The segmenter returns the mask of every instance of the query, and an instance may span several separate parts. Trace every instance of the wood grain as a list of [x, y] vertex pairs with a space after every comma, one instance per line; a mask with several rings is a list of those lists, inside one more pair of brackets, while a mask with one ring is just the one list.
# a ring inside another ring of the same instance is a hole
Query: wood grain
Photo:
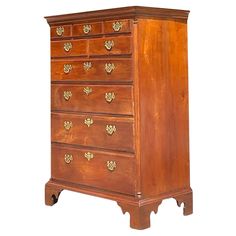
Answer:
[[[91, 84], [81, 85], [54, 85], [54, 83], [51, 87], [51, 109], [54, 110], [73, 111], [80, 112], [103, 113], [118, 114], [129, 115], [133, 115], [133, 93], [132, 86], [124, 85], [95, 85]], [[107, 102], [105, 97], [107, 93], [114, 93], [115, 97], [111, 102]], [[64, 92], [70, 91], [73, 94], [69, 100], [65, 100], [64, 96]], [[84, 91], [85, 87], [93, 90], [87, 95]]]
[[[52, 178], [64, 181], [68, 181], [72, 183], [76, 183], [90, 186], [111, 191], [134, 195], [134, 183], [135, 179], [134, 162], [134, 157], [133, 155], [99, 151], [95, 150], [87, 149], [81, 149], [69, 147], [63, 147], [59, 145], [54, 144], [52, 147]], [[111, 160], [116, 162], [116, 167], [113, 172], [107, 169], [107, 161], [111, 161]], [[66, 154], [70, 154], [73, 156], [73, 160], [68, 165], [64, 160]], [[88, 152], [93, 153], [93, 159], [88, 161], [83, 155]]]
[[[95, 59], [91, 60], [79, 59], [75, 60], [71, 59], [65, 60], [51, 60], [51, 80], [54, 81], [62, 81], [60, 80], [67, 81], [104, 81], [108, 82], [113, 81], [132, 81], [133, 79], [131, 74], [132, 68], [132, 63], [131, 59], [117, 59], [107, 58], [109, 59], [97, 60]], [[107, 73], [105, 69], [105, 63], [114, 63], [115, 69], [111, 73]], [[68, 73], [64, 73], [64, 65], [68, 64], [72, 66], [72, 70]], [[87, 70], [84, 69], [84, 63], [89, 62], [91, 63], [91, 68]]]
[[190, 187], [189, 186], [189, 171], [188, 106], [187, 59], [187, 54], [186, 37], [187, 29], [186, 24], [175, 21], [148, 20], [144, 19], [138, 21], [139, 63], [140, 110], [141, 146], [141, 171], [142, 193], [148, 196]]
[[[130, 152], [134, 152], [133, 139], [134, 139], [133, 132], [133, 119], [131, 118], [105, 117], [93, 115], [87, 115], [63, 114], [61, 113], [51, 113], [51, 140], [54, 142], [83, 145], [84, 146], [89, 146], [101, 148], [105, 148], [109, 150], [117, 150]], [[108, 125], [115, 125], [117, 131], [111, 135], [107, 134], [106, 127]], [[72, 121], [73, 127], [69, 131], [64, 129], [64, 121]], [[93, 118], [93, 123], [89, 128], [85, 123], [86, 118]]]

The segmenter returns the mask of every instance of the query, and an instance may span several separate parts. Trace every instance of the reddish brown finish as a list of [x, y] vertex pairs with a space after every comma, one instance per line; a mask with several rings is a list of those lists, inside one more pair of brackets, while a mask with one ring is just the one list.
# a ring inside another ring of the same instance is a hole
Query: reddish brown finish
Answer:
[[[130, 24], [130, 20], [122, 20], [118, 19], [116, 20], [108, 21], [104, 22], [104, 33], [120, 33], [129, 32], [131, 31]], [[120, 30], [119, 31], [115, 31], [113, 28], [113, 23], [115, 23], [118, 22], [122, 24], [122, 26]]]
[[[60, 192], [65, 189], [107, 198], [118, 202], [124, 212], [130, 212], [130, 224], [132, 228], [141, 229], [150, 227], [150, 211], [155, 211], [163, 199], [175, 198], [178, 205], [184, 204], [184, 215], [192, 214], [192, 191], [190, 187], [189, 158], [188, 93], [187, 48], [187, 21], [188, 11], [141, 7], [122, 8], [59, 16], [47, 17], [48, 23], [52, 26], [71, 24], [80, 24], [79, 28], [85, 24], [91, 24], [102, 23], [102, 33], [92, 37], [79, 34], [75, 37], [85, 38], [76, 41], [74, 37], [67, 38], [66, 42], [71, 41], [77, 52], [72, 51], [65, 55], [61, 48], [65, 41], [61, 40], [52, 42], [52, 136], [52, 177], [46, 185], [45, 192], [45, 203], [52, 206], [57, 200]], [[113, 172], [107, 172], [105, 164], [107, 159], [114, 160], [119, 164]], [[104, 69], [104, 64], [108, 60], [116, 65], [115, 70], [108, 76]], [[117, 33], [113, 32], [112, 24], [117, 21], [124, 21], [122, 31]], [[115, 92], [115, 99], [109, 105], [105, 100], [105, 92]], [[83, 156], [85, 151], [94, 152], [96, 157], [88, 162]], [[107, 125], [116, 125], [116, 132], [112, 135], [108, 135], [105, 129]], [[65, 151], [73, 154], [73, 160], [69, 165], [64, 162]], [[113, 39], [114, 45], [110, 51], [104, 48], [104, 42]], [[92, 62], [92, 68], [85, 72], [83, 67], [83, 62]], [[73, 96], [67, 101], [63, 98], [64, 91], [71, 91]], [[68, 74], [64, 74], [64, 64], [72, 64], [72, 69]], [[70, 130], [65, 130], [63, 121], [72, 121], [72, 126]], [[89, 128], [85, 123], [85, 118], [93, 118], [93, 123]], [[88, 86], [93, 92], [86, 96], [82, 89]], [[83, 49], [80, 48], [76, 42], [84, 42]], [[109, 181], [113, 179], [114, 186]], [[66, 58], [53, 58], [58, 56]]]
[[169, 9], [149, 7], [137, 6], [128, 6], [130, 7], [125, 7], [93, 11], [84, 12], [61, 15], [51, 16], [45, 17], [48, 23], [52, 25], [58, 24], [58, 22], [64, 22], [68, 23], [73, 22], [85, 22], [113, 19], [113, 20], [126, 19], [130, 18], [133, 19], [143, 18], [160, 19], [178, 20], [182, 20], [186, 22], [188, 17], [189, 11], [185, 10]]
[[[87, 84], [85, 85], [52, 85], [51, 90], [51, 109], [54, 110], [72, 111], [87, 112], [107, 113], [114, 114], [133, 115], [133, 105], [132, 86], [126, 86], [118, 85], [120, 86], [112, 85], [99, 85]], [[114, 93], [115, 97], [111, 102], [107, 102], [105, 98], [105, 93]], [[65, 100], [64, 95], [64, 91], [69, 91], [73, 94], [69, 100]], [[89, 88], [93, 91], [87, 95], [84, 91], [85, 88]]]
[[[87, 52], [87, 40], [79, 39], [81, 40], [71, 40], [55, 41], [51, 42], [51, 57], [59, 57], [76, 56], [82, 56], [86, 54]], [[68, 52], [64, 50], [64, 44], [66, 43], [71, 43], [72, 45], [72, 50], [71, 48]]]
[[189, 157], [188, 134], [188, 94], [187, 71], [187, 54], [186, 37], [187, 29], [186, 24], [175, 21], [145, 20], [138, 21], [138, 38], [139, 46], [138, 51], [139, 59], [138, 64], [139, 72], [140, 106], [140, 122], [141, 138], [140, 142], [141, 158], [141, 192], [146, 196], [155, 195], [181, 189], [190, 188], [189, 177]]
[[[60, 25], [56, 26], [52, 26], [50, 30], [50, 34], [51, 38], [56, 38], [71, 37], [72, 35], [72, 29], [71, 25]], [[64, 29], [64, 31], [62, 35], [58, 35], [57, 32], [56, 33], [58, 27], [63, 27]]]
[[[74, 24], [73, 27], [73, 36], [86, 36], [100, 34], [102, 33], [102, 24], [101, 22], [97, 22], [95, 23], [90, 23], [78, 24]], [[84, 25], [90, 25], [91, 27], [91, 31], [87, 33], [85, 33], [83, 29]]]
[[161, 201], [160, 201], [146, 205], [140, 206], [134, 206], [132, 205], [119, 202], [118, 203], [118, 204], [121, 208], [124, 215], [127, 212], [129, 212], [130, 216], [130, 227], [136, 229], [145, 229], [150, 227], [150, 214], [153, 210], [154, 211], [156, 215], [158, 208], [158, 207], [161, 203]]
[[[89, 149], [82, 149], [67, 147], [63, 147], [60, 145], [52, 145], [52, 178], [64, 181], [68, 181], [72, 183], [76, 183], [84, 185], [92, 186], [97, 188], [104, 189], [111, 191], [134, 195], [134, 181], [135, 177], [134, 164], [134, 156], [129, 154], [123, 154], [93, 150]], [[116, 161], [116, 167], [114, 171], [107, 170], [107, 161]], [[73, 160], [68, 165], [64, 160], [66, 154], [70, 154], [73, 156]], [[88, 152], [93, 153], [93, 159], [88, 161], [83, 155]]]
[[[85, 115], [64, 114], [58, 113], [52, 113], [51, 120], [52, 125], [51, 127], [52, 131], [51, 138], [53, 142], [82, 145], [85, 146], [89, 146], [101, 148], [105, 148], [111, 150], [116, 150], [132, 152], [134, 151], [133, 142], [133, 118], [127, 118], [104, 117], [91, 114]], [[110, 135], [106, 132], [106, 125], [116, 125], [116, 132]], [[64, 129], [64, 121], [71, 121], [73, 125], [69, 131]], [[89, 128], [85, 123], [86, 118], [93, 118], [93, 123]]]
[[[59, 81], [61, 80], [66, 81], [108, 81], [106, 82], [115, 81], [131, 81], [132, 79], [131, 73], [132, 69], [132, 63], [131, 59], [113, 59], [109, 58], [104, 60], [95, 60], [97, 59], [89, 60], [84, 60], [86, 59], [80, 60], [51, 60], [51, 81]], [[115, 69], [110, 73], [105, 72], [105, 63], [114, 63]], [[72, 69], [68, 74], [64, 73], [64, 65], [66, 64], [72, 65]], [[91, 62], [92, 67], [86, 71], [84, 68], [84, 62]]]
[[[89, 51], [90, 55], [108, 55], [127, 54], [131, 54], [131, 37], [127, 36], [119, 36], [115, 37], [110, 37], [95, 39], [90, 39], [89, 42]], [[106, 40], [107, 41], [108, 41], [111, 40], [114, 42], [114, 45], [111, 50], [107, 50], [104, 45]]]

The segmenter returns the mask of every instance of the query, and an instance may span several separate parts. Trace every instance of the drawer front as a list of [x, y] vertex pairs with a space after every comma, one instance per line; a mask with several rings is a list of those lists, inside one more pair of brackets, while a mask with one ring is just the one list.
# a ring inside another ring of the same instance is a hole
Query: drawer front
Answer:
[[112, 21], [105, 21], [104, 24], [104, 32], [105, 34], [110, 33], [117, 33], [130, 32], [131, 30], [130, 24], [130, 20], [114, 20]]
[[51, 65], [51, 77], [52, 81], [59, 81], [63, 80], [70, 81], [76, 80], [87, 81], [128, 81], [132, 80], [132, 62], [130, 59], [114, 60], [109, 59], [105, 60], [96, 60], [90, 61], [82, 60], [84, 61], [78, 60], [74, 60], [58, 61], [52, 60]]
[[82, 39], [80, 40], [69, 40], [57, 41], [51, 42], [51, 57], [60, 57], [73, 56], [77, 56], [86, 55], [87, 53], [87, 40]]
[[84, 112], [94, 112], [115, 114], [132, 115], [133, 113], [133, 93], [132, 86], [112, 85], [57, 85], [53, 84], [51, 88], [51, 108], [54, 112], [56, 110]]
[[116, 37], [110, 37], [95, 39], [90, 39], [89, 42], [89, 53], [92, 55], [105, 55], [124, 54], [131, 54], [131, 37], [127, 36], [120, 36]]
[[73, 25], [73, 36], [84, 36], [91, 35], [102, 34], [102, 23], [100, 22], [96, 22], [98, 23], [78, 24]]
[[129, 194], [133, 195], [135, 190], [135, 172], [134, 157], [131, 155], [97, 151], [86, 149], [80, 149], [74, 148], [62, 147], [58, 145], [52, 145], [52, 178], [60, 180], [94, 187], [106, 190]]
[[52, 129], [51, 138], [52, 142], [57, 142], [61, 143], [74, 144], [102, 148], [107, 149], [133, 152], [134, 148], [133, 140], [134, 136], [133, 131], [133, 118], [104, 117], [92, 115], [77, 115], [73, 114], [51, 113], [51, 131]]
[[51, 38], [59, 38], [68, 37], [72, 36], [72, 29], [71, 25], [61, 25], [59, 26], [52, 26], [50, 29], [51, 33], [50, 31]]

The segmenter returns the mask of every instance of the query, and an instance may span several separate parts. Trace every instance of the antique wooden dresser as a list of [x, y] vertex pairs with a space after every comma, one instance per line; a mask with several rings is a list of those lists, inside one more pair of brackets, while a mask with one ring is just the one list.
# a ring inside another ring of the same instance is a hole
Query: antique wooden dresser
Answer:
[[129, 211], [130, 217], [130, 227], [137, 229], [142, 229], [150, 227], [150, 215], [151, 211], [157, 212], [157, 208], [164, 199], [175, 198], [178, 205], [184, 204], [184, 215], [192, 214], [192, 191], [190, 187], [189, 154], [188, 89], [187, 44], [187, 20], [189, 11], [143, 7], [125, 7], [121, 8], [45, 17], [51, 29], [51, 177], [45, 188], [45, 197], [46, 205], [52, 205], [56, 203], [62, 190], [70, 190], [105, 198], [116, 201], [124, 213]]

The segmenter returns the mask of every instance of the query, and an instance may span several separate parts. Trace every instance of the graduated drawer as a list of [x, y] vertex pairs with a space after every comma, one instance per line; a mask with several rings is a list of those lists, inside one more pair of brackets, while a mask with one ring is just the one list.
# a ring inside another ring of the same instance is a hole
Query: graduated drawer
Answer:
[[53, 111], [58, 110], [69, 111], [84, 112], [88, 112], [109, 113], [114, 114], [133, 115], [133, 91], [132, 86], [126, 85], [64, 85], [52, 84], [51, 89], [51, 108]]
[[131, 54], [131, 37], [129, 36], [118, 36], [114, 37], [107, 37], [94, 39], [90, 39], [89, 42], [89, 54], [92, 55], [107, 55], [126, 54]]
[[68, 40], [52, 41], [51, 44], [51, 57], [59, 57], [76, 56], [82, 56], [87, 54], [87, 40], [83, 39], [78, 39], [80, 40]]
[[51, 115], [51, 138], [52, 142], [57, 142], [61, 143], [74, 144], [85, 146], [89, 146], [113, 150], [117, 150], [133, 152], [134, 148], [133, 140], [134, 134], [133, 119], [129, 118], [107, 117], [91, 115], [81, 115], [60, 113], [56, 113], [52, 112]]
[[52, 60], [51, 63], [51, 81], [59, 81], [63, 80], [70, 81], [76, 80], [83, 81], [127, 81], [132, 80], [132, 63], [131, 59], [122, 59], [118, 60], [114, 59], [108, 59], [104, 60], [62, 60], [64, 61]]
[[52, 178], [72, 183], [85, 185], [102, 189], [112, 191], [133, 195], [135, 190], [135, 173], [134, 156], [132, 155], [100, 151], [96, 151], [88, 149], [82, 149], [67, 147], [63, 147], [59, 145], [52, 145]]
[[57, 26], [51, 26], [50, 31], [51, 38], [58, 38], [71, 37], [72, 35], [72, 26], [70, 25], [59, 25]]

